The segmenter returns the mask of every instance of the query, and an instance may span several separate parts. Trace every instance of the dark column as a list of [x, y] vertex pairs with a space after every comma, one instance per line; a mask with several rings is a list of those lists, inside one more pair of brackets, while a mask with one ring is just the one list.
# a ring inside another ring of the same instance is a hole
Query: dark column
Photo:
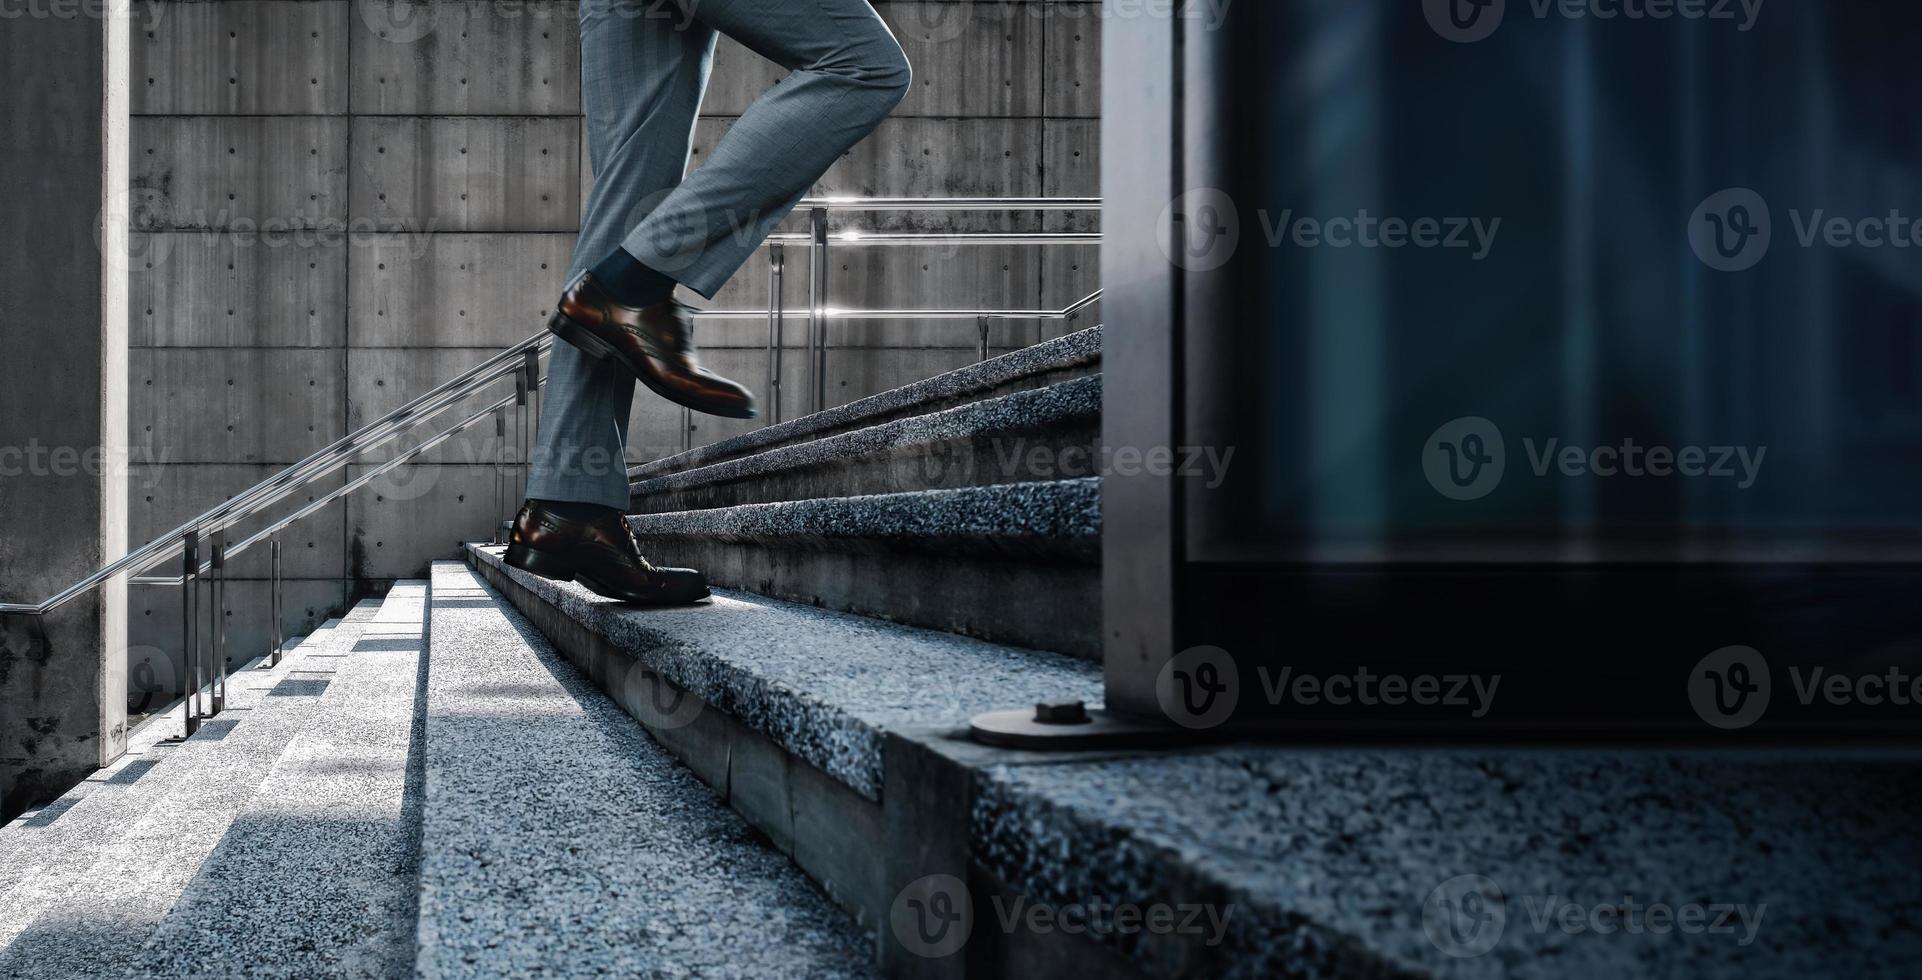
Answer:
[[[24, 7], [0, 26], [0, 65], [5, 87], [0, 99], [0, 197], [7, 224], [0, 240], [0, 471], [0, 602], [38, 604], [125, 550], [126, 220], [127, 18], [91, 4]], [[8, 616], [0, 633], [0, 820], [58, 793], [125, 750], [124, 586], [89, 593], [42, 617]]]

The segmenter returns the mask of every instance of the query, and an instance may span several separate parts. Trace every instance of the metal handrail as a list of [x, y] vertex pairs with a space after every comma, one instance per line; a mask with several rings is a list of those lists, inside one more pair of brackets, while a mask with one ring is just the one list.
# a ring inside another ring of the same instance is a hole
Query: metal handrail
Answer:
[[872, 212], [891, 211], [992, 211], [999, 212], [1023, 210], [1052, 211], [1100, 211], [1104, 200], [1097, 197], [1069, 198], [998, 198], [976, 197], [944, 198], [891, 198], [831, 197], [805, 198], [798, 204], [798, 209], [825, 208], [831, 210]]
[[[1103, 294], [1101, 290], [1096, 291], [1063, 309], [952, 309], [854, 309], [828, 308], [824, 311], [828, 316], [839, 319], [864, 320], [932, 320], [977, 319], [984, 317], [992, 319], [1069, 319], [1100, 300]], [[751, 319], [766, 316], [766, 310], [701, 310], [694, 314], [697, 318], [716, 319]]]
[[[552, 346], [553, 336], [544, 331], [507, 348], [470, 369], [92, 573], [41, 603], [0, 603], [0, 615], [45, 615], [119, 575], [131, 578], [170, 559], [187, 555], [191, 536], [216, 534], [255, 516], [304, 487], [437, 416], [488, 385], [522, 371], [535, 379], [532, 388], [538, 390], [538, 357]], [[777, 287], [783, 246], [789, 239], [808, 242], [815, 268], [811, 270], [810, 345], [823, 353], [822, 328], [826, 319], [1040, 319], [1069, 317], [1100, 298], [1099, 291], [1064, 310], [845, 310], [826, 306], [826, 250], [831, 243], [854, 246], [917, 244], [1098, 244], [1099, 234], [1073, 233], [983, 234], [979, 235], [827, 233], [826, 216], [831, 211], [1099, 211], [1100, 198], [860, 198], [826, 197], [803, 199], [813, 224], [809, 234], [770, 237]], [[525, 389], [466, 419], [418, 447], [396, 457], [233, 546], [222, 548], [222, 559], [235, 556], [446, 439], [527, 393]], [[775, 349], [782, 312], [778, 287], [768, 309]], [[700, 318], [761, 317], [762, 311], [701, 311]], [[817, 403], [824, 378], [816, 373]], [[213, 568], [196, 560], [195, 572]]]

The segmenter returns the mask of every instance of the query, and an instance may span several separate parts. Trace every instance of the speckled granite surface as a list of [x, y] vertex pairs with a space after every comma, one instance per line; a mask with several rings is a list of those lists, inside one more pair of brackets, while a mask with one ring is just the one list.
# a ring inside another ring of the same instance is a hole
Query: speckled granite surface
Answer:
[[[1922, 970], [1922, 755], [1619, 751], [1384, 751], [1231, 747], [1180, 756], [987, 770], [972, 820], [976, 845], [987, 868], [1039, 902], [1210, 903], [1229, 923], [1220, 945], [1170, 943], [1142, 933], [1105, 936], [1160, 976], [1419, 976], [1481, 978], [1913, 978]], [[1687, 906], [1702, 910], [1692, 931], [1684, 925]]]
[[141, 976], [152, 978], [191, 976], [278, 978], [285, 980], [409, 976], [413, 972], [419, 784], [410, 780], [409, 759], [419, 749], [417, 724], [426, 651], [424, 628], [425, 581], [395, 582], [365, 632], [346, 650], [303, 731], [295, 737], [148, 943]]
[[882, 782], [881, 733], [894, 728], [965, 724], [979, 713], [1037, 701], [1100, 700], [1100, 665], [1056, 655], [1008, 647], [740, 593], [719, 592], [708, 605], [646, 610], [604, 600], [576, 584], [555, 582], [502, 566], [499, 549], [468, 546], [475, 560], [489, 563], [654, 670], [871, 799], [878, 799]]
[[[290, 743], [305, 727], [317, 695], [277, 695], [276, 676], [261, 677], [231, 674], [229, 691], [238, 698], [221, 717], [207, 722], [191, 740], [173, 748], [165, 762], [140, 778], [132, 788], [159, 794], [142, 812], [101, 830], [101, 839], [90, 843], [85, 866], [46, 870], [23, 881], [0, 907], [0, 976], [61, 978], [135, 975], [152, 957], [143, 947]], [[313, 650], [283, 661], [284, 674], [293, 677], [327, 677], [336, 669], [325, 656], [355, 642], [376, 611], [371, 603], [357, 607]]]
[[[148, 719], [129, 734], [127, 752], [55, 801], [25, 813], [0, 829], [0, 908], [12, 907], [7, 894], [25, 877], [38, 873], [57, 875], [81, 872], [113, 834], [138, 819], [184, 771], [183, 767], [162, 768], [177, 746], [183, 724], [182, 711], [177, 707]], [[236, 672], [230, 680], [229, 697], [234, 708], [246, 710], [293, 669], [295, 661], [316, 650], [339, 621], [330, 619], [309, 636], [289, 643], [287, 655], [277, 669], [251, 665]], [[362, 618], [372, 615], [372, 606], [362, 612]]]
[[754, 453], [779, 445], [814, 439], [908, 414], [922, 414], [939, 406], [978, 396], [1026, 378], [1093, 366], [1100, 361], [1103, 329], [1097, 326], [863, 399], [632, 468], [628, 474], [633, 481], [641, 481]]
[[695, 537], [708, 540], [770, 542], [847, 541], [973, 553], [1009, 552], [1095, 560], [1100, 547], [1101, 480], [1093, 478], [746, 505], [719, 509], [629, 516], [630, 524], [641, 538]]
[[747, 480], [782, 472], [809, 469], [910, 446], [929, 445], [955, 440], [989, 438], [1001, 433], [1021, 432], [1099, 417], [1102, 398], [1101, 377], [1093, 376], [971, 403], [943, 411], [896, 420], [816, 440], [782, 447], [633, 483], [631, 493], [637, 497], [681, 491], [693, 488]]
[[430, 978], [578, 977], [871, 977], [872, 943], [797, 870], [550, 648], [545, 639], [459, 562], [433, 565], [432, 645], [427, 727], [427, 808], [423, 833], [418, 976]]

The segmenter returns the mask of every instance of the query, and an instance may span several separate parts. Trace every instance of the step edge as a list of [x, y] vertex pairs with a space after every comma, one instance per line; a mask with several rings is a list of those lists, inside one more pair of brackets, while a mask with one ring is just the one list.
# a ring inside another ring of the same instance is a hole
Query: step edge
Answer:
[[[851, 402], [630, 468], [629, 480], [642, 480], [729, 458], [751, 450], [764, 449], [805, 438], [811, 434], [831, 432], [879, 415], [905, 413], [917, 406], [986, 391], [1030, 377], [1100, 364], [1103, 327], [1099, 325]], [[959, 392], [943, 390], [958, 381], [963, 385]]]
[[[837, 462], [872, 458], [892, 451], [1032, 430], [1100, 417], [1100, 375], [1068, 380], [1045, 388], [1014, 392], [922, 415], [897, 418], [803, 442], [785, 442], [754, 452], [630, 483], [630, 498], [642, 498], [774, 477], [805, 469], [830, 466]], [[1048, 413], [1034, 417], [1010, 417], [1012, 408], [1035, 405]]]

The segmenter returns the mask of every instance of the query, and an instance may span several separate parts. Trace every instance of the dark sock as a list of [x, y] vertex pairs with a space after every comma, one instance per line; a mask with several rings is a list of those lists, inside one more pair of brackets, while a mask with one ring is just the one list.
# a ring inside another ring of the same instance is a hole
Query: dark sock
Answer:
[[590, 270], [593, 277], [621, 305], [638, 308], [652, 306], [670, 299], [677, 282], [672, 278], [645, 265], [622, 248], [616, 248], [610, 255]]
[[592, 523], [616, 511], [616, 509], [596, 504], [577, 502], [542, 500], [533, 500], [537, 505], [563, 519], [583, 523]]

